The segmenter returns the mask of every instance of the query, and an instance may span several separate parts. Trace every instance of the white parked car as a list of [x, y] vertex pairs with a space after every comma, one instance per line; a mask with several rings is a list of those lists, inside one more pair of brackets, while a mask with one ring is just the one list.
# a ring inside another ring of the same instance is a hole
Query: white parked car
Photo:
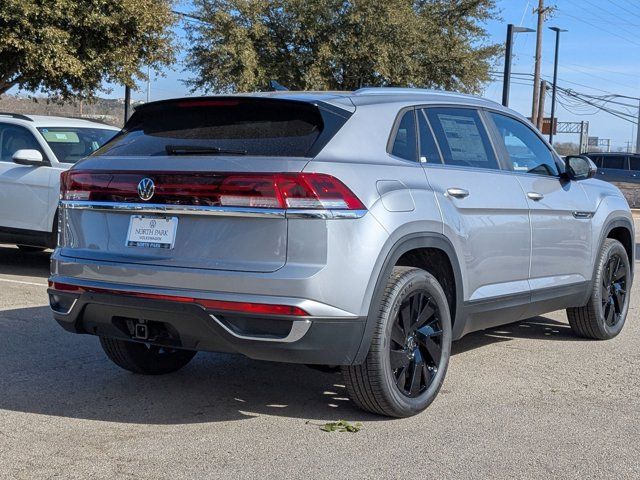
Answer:
[[57, 231], [57, 209], [59, 198], [60, 173], [71, 167], [74, 163], [92, 153], [119, 132], [118, 128], [86, 120], [52, 116], [25, 115], [9, 113], [0, 113], [0, 243], [13, 243], [26, 252], [55, 246]]

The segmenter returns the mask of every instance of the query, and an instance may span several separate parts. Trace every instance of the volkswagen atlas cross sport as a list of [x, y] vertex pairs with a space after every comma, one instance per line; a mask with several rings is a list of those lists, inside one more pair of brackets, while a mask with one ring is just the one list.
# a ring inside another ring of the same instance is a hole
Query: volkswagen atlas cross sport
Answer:
[[629, 207], [617, 187], [592, 178], [597, 170], [588, 157], [572, 156], [563, 161], [523, 117], [488, 100], [458, 94], [408, 89], [364, 89], [346, 93], [285, 92], [168, 100], [139, 106], [120, 134], [63, 175], [59, 244], [53, 256], [49, 295], [55, 318], [67, 331], [97, 335], [108, 357], [120, 367], [140, 374], [162, 374], [184, 367], [198, 351], [237, 352], [254, 359], [341, 367], [350, 398], [364, 410], [400, 418], [418, 413], [433, 401], [445, 378], [453, 340], [475, 331], [566, 308], [571, 329], [582, 338], [609, 339], [621, 332], [628, 312], [634, 253], [634, 229]]

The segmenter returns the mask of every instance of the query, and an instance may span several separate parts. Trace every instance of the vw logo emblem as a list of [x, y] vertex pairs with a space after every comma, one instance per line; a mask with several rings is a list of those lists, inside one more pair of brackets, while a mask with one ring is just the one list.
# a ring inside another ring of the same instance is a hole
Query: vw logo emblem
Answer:
[[150, 200], [153, 196], [155, 192], [155, 185], [152, 179], [148, 178], [143, 178], [139, 183], [137, 189], [138, 194], [141, 200], [146, 201]]

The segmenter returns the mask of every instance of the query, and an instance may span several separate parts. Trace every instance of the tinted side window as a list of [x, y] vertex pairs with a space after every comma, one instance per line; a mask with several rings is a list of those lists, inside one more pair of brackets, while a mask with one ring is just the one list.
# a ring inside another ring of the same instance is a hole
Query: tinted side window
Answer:
[[442, 162], [431, 128], [429, 124], [424, 110], [417, 111], [418, 120], [419, 142], [419, 148], [420, 162], [424, 163], [441, 164]]
[[417, 147], [416, 143], [416, 133], [415, 116], [413, 110], [409, 110], [403, 114], [403, 116], [398, 126], [395, 137], [391, 153], [395, 156], [409, 160], [416, 161], [416, 151]]
[[7, 124], [0, 124], [0, 161], [12, 162], [12, 156], [17, 150], [26, 149], [34, 149], [40, 151], [44, 155], [40, 146], [34, 136], [30, 131], [23, 127]]
[[557, 176], [559, 173], [555, 160], [550, 150], [538, 136], [527, 126], [523, 123], [510, 117], [492, 112], [491, 116], [497, 128], [499, 135], [502, 140], [508, 155], [508, 159], [515, 172], [530, 173], [544, 175]]
[[626, 169], [626, 157], [622, 155], [618, 156], [617, 154], [612, 156], [603, 156], [602, 165], [603, 168], [616, 169]]
[[640, 170], [640, 156], [630, 156], [629, 159], [630, 165], [630, 169], [632, 170], [636, 170], [636, 171]]
[[588, 156], [594, 163], [598, 168], [602, 168], [602, 156], [596, 155], [588, 155]]
[[471, 109], [453, 108], [431, 108], [426, 110], [428, 117], [435, 134], [445, 164], [449, 165], [481, 168], [498, 169], [498, 164], [490, 144], [489, 139], [477, 111]]

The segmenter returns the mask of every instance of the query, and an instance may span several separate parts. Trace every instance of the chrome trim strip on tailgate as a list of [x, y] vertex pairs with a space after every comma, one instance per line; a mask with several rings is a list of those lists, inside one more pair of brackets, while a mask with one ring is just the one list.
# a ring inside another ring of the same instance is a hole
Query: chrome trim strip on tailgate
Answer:
[[364, 216], [368, 210], [341, 210], [331, 209], [317, 210], [289, 209], [291, 210], [266, 208], [236, 207], [203, 206], [199, 205], [181, 205], [163, 204], [107, 202], [63, 200], [60, 203], [62, 207], [69, 209], [82, 210], [117, 211], [137, 213], [164, 214], [199, 215], [243, 217], [290, 218], [329, 219], [356, 219]]

